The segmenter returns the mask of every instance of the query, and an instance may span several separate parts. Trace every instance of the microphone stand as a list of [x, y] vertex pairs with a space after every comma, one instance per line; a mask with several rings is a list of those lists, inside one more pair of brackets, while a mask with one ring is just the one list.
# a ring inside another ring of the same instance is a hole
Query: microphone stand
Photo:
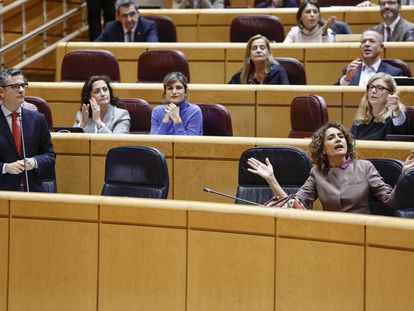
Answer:
[[251, 205], [254, 205], [264, 207], [264, 205], [251, 201], [240, 198], [227, 194], [220, 192], [207, 188], [203, 188], [203, 191], [210, 193], [211, 193], [222, 196], [236, 200], [241, 201], [247, 203]]
[[29, 192], [30, 192], [29, 185], [28, 173], [27, 169], [26, 158], [25, 146], [24, 137], [23, 127], [22, 116], [20, 115], [19, 117], [21, 133], [22, 147], [23, 158], [25, 175], [26, 187], [26, 191]]

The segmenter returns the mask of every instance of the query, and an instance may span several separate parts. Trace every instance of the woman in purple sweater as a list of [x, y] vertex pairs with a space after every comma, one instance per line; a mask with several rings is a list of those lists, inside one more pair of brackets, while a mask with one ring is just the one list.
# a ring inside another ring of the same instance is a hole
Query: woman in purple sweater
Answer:
[[[308, 179], [295, 195], [305, 206], [319, 198], [324, 210], [369, 214], [369, 199], [372, 194], [382, 203], [392, 206], [394, 198], [394, 189], [385, 182], [370, 161], [355, 159], [355, 144], [351, 132], [339, 123], [328, 123], [316, 131], [313, 136], [309, 148], [311, 157], [315, 166], [311, 169]], [[260, 176], [266, 180], [276, 197], [286, 197], [287, 195], [281, 187], [274, 175], [273, 168], [268, 158], [263, 163], [254, 158], [248, 159], [249, 171]], [[404, 163], [403, 172], [414, 165], [414, 149]]]
[[203, 135], [203, 120], [200, 108], [196, 105], [192, 104], [187, 101], [188, 92], [187, 79], [181, 72], [171, 72], [165, 76], [163, 82], [164, 90], [163, 95], [164, 101], [164, 105], [160, 105], [153, 109], [151, 117], [151, 129], [150, 134], [171, 135]]

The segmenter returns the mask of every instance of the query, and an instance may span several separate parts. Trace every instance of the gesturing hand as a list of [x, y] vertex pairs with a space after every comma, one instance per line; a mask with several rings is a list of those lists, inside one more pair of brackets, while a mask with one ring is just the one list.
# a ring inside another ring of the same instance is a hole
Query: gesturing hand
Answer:
[[257, 175], [261, 177], [266, 180], [267, 180], [274, 176], [274, 174], [273, 167], [268, 158], [265, 159], [265, 163], [263, 163], [258, 160], [254, 158], [250, 158], [247, 160], [247, 164], [251, 167], [247, 169], [248, 171]]
[[359, 68], [362, 64], [362, 63], [361, 59], [354, 59], [347, 67], [345, 77], [345, 81], [348, 82], [352, 79]]
[[336, 20], [336, 17], [335, 16], [331, 16], [327, 21], [322, 28], [322, 34], [326, 35], [328, 31], [328, 29], [332, 27]]
[[414, 150], [411, 150], [411, 152], [409, 156], [408, 156], [404, 162], [403, 166], [403, 170], [402, 171], [404, 172], [410, 168], [414, 167]]

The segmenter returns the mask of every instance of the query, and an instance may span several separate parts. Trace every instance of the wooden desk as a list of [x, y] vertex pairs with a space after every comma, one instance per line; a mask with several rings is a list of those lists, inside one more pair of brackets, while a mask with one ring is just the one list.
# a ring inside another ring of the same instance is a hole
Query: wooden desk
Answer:
[[[236, 72], [241, 68], [246, 44], [242, 43], [112, 43], [66, 42], [59, 44], [56, 53], [56, 81], [61, 81], [61, 63], [65, 54], [75, 50], [84, 49], [105, 49], [113, 52], [120, 65], [121, 77], [121, 82], [129, 82], [133, 83], [137, 81], [137, 61], [140, 55], [147, 50], [174, 49], [182, 51], [188, 59], [190, 67], [190, 78], [192, 83], [216, 83], [220, 84], [227, 83]], [[273, 57], [293, 57], [304, 63], [308, 85], [333, 85], [342, 74], [342, 69], [350, 62], [360, 56], [359, 42], [343, 42], [339, 43], [290, 44], [276, 43], [271, 44]], [[382, 58], [399, 58], [405, 61], [414, 69], [414, 55], [412, 51], [414, 47], [414, 42], [393, 42], [386, 43]]]
[[189, 201], [175, 201], [72, 195], [0, 192], [0, 310], [48, 310], [79, 311], [136, 310], [138, 305], [143, 310], [208, 311], [213, 310], [243, 311], [258, 310], [271, 311], [276, 310], [364, 311], [410, 310], [414, 271], [408, 268], [414, 260], [414, 224], [413, 220], [327, 212], [273, 209]]
[[[296, 26], [296, 18], [297, 8], [258, 9], [248, 8], [228, 8], [226, 9], [180, 9], [142, 10], [139, 13], [144, 16], [149, 15], [164, 15], [170, 17], [176, 25], [177, 33], [177, 38], [179, 42], [228, 42], [230, 38], [230, 25], [233, 18], [242, 15], [274, 15], [280, 18], [284, 25], [286, 35], [292, 26]], [[379, 13], [379, 7], [369, 7], [365, 8], [353, 7], [344, 7], [337, 6], [333, 7], [325, 7], [321, 8], [322, 15], [325, 19], [335, 15], [337, 19], [348, 23], [353, 33], [361, 33], [364, 29], [371, 28], [377, 24], [381, 23], [382, 19]], [[414, 7], [404, 6], [401, 10], [401, 16], [410, 21], [414, 20]]]
[[[311, 94], [317, 94], [323, 96], [328, 104], [329, 120], [334, 121], [339, 121], [350, 127], [358, 105], [365, 91], [365, 87], [319, 86], [293, 86], [238, 85], [201, 84], [189, 84], [189, 101], [197, 103], [219, 103], [225, 105], [231, 114], [234, 136], [253, 137], [287, 137], [291, 128], [290, 119], [290, 103], [295, 96]], [[83, 83], [46, 83], [32, 82], [26, 92], [27, 95], [40, 96], [48, 102], [51, 108], [55, 126], [72, 126], [80, 104], [80, 94]], [[155, 105], [161, 104], [162, 84], [124, 83], [114, 83], [113, 87], [116, 95], [122, 98], [142, 98]], [[409, 105], [414, 103], [414, 87], [398, 87], [401, 91], [400, 97], [403, 103]]]
[[[57, 184], [59, 193], [86, 194], [100, 194], [103, 186], [106, 154], [111, 148], [127, 145], [140, 145], [149, 146], [159, 149], [167, 158], [170, 180], [169, 199], [195, 200], [219, 202], [230, 202], [231, 200], [203, 192], [202, 188], [206, 187], [235, 195], [238, 183], [238, 163], [241, 155], [245, 150], [256, 146], [271, 145], [287, 145], [296, 146], [306, 151], [308, 151], [309, 139], [255, 138], [229, 137], [199, 137], [148, 135], [72, 134], [52, 133], [52, 140], [57, 157], [56, 162]], [[388, 158], [405, 159], [414, 147], [414, 143], [399, 142], [357, 141], [359, 158]]]

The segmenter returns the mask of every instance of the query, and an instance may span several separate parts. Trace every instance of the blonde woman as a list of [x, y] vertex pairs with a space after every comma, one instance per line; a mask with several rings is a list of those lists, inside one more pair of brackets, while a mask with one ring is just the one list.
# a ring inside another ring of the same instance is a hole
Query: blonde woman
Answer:
[[399, 101], [399, 94], [395, 81], [391, 75], [384, 73], [376, 73], [368, 82], [366, 92], [362, 99], [356, 114], [351, 131], [355, 139], [374, 140], [385, 140], [387, 134], [409, 134], [410, 128], [409, 120], [405, 113], [405, 106]]
[[274, 60], [272, 56], [269, 40], [265, 36], [259, 35], [255, 35], [249, 39], [245, 50], [244, 63], [243, 68], [233, 76], [228, 83], [231, 84], [289, 84], [289, 81], [286, 72], [283, 67]]

